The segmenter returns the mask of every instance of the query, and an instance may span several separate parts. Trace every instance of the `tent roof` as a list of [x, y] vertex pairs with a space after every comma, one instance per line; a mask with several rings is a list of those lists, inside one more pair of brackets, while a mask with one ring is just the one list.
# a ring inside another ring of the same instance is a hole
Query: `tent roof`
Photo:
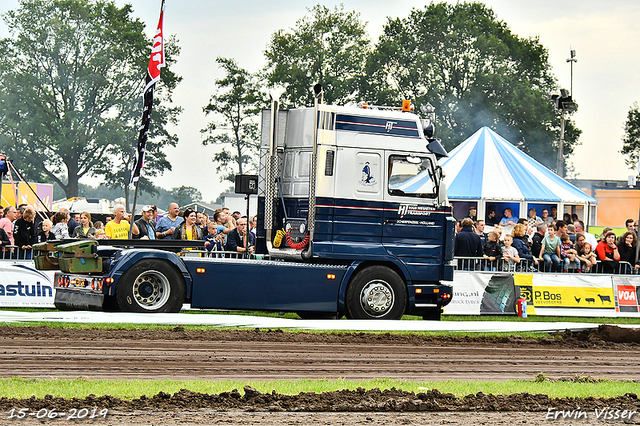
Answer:
[[[483, 127], [449, 153], [449, 157], [441, 163], [446, 175], [444, 180], [447, 185], [447, 195], [449, 199], [528, 201], [553, 202], [562, 202], [568, 204], [598, 203], [596, 199], [586, 194], [545, 167], [515, 147], [505, 139], [487, 127]], [[421, 187], [429, 187], [429, 175], [425, 172], [406, 182], [399, 189], [408, 192], [422, 192]]]

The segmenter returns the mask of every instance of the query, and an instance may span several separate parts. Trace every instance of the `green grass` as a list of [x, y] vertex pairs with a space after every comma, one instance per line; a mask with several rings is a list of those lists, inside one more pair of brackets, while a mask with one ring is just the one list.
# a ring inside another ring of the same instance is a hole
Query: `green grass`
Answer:
[[487, 394], [504, 395], [519, 393], [544, 394], [554, 397], [613, 397], [627, 393], [640, 394], [640, 383], [584, 378], [574, 381], [551, 381], [540, 376], [531, 380], [509, 380], [497, 382], [487, 381], [463, 381], [457, 380], [418, 382], [383, 379], [356, 381], [338, 379], [334, 380], [254, 381], [203, 381], [147, 380], [101, 380], [79, 379], [32, 379], [16, 378], [0, 379], [0, 396], [11, 398], [29, 398], [33, 395], [41, 399], [48, 394], [58, 397], [71, 398], [75, 397], [83, 398], [91, 394], [98, 396], [111, 395], [127, 401], [145, 395], [152, 396], [160, 392], [175, 393], [181, 389], [210, 394], [217, 394], [237, 389], [242, 393], [244, 385], [249, 385], [263, 393], [269, 393], [274, 390], [278, 393], [292, 395], [302, 392], [314, 392], [319, 393], [335, 390], [363, 388], [368, 389], [378, 388], [382, 390], [394, 388], [419, 393], [432, 389], [436, 389], [443, 393], [452, 393], [459, 397], [480, 392]]

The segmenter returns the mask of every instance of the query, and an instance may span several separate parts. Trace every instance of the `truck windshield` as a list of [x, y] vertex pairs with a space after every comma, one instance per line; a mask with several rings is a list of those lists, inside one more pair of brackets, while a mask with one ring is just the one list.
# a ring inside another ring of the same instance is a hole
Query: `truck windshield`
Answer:
[[388, 192], [392, 195], [398, 195], [418, 197], [435, 198], [437, 195], [438, 182], [434, 172], [434, 165], [429, 157], [425, 157], [410, 155], [393, 155], [389, 157], [389, 171]]

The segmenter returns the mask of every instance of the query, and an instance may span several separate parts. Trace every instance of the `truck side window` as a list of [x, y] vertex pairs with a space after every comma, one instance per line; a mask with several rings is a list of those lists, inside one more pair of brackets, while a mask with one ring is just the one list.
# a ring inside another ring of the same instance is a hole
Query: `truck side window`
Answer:
[[391, 155], [389, 158], [389, 169], [388, 191], [390, 195], [394, 195], [429, 198], [435, 198], [437, 195], [437, 188], [439, 184], [436, 180], [435, 169], [432, 161], [429, 157], [425, 157], [410, 155]]

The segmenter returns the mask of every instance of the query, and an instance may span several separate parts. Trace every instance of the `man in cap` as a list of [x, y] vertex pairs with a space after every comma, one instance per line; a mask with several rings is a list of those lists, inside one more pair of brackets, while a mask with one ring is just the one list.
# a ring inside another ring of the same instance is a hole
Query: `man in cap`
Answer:
[[155, 227], [152, 221], [154, 211], [153, 206], [145, 205], [142, 209], [141, 218], [134, 222], [134, 226], [132, 230], [132, 239], [156, 239], [156, 232]]

